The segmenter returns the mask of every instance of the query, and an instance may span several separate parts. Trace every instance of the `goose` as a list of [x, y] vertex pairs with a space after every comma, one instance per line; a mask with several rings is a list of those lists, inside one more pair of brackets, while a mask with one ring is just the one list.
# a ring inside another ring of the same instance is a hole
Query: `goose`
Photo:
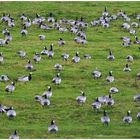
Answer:
[[102, 11], [102, 16], [108, 16], [109, 14], [108, 10], [107, 12], [107, 8], [106, 6], [103, 12]]
[[127, 23], [123, 23], [122, 25], [122, 29], [123, 27], [124, 29], [129, 30], [130, 29], [130, 25]]
[[126, 36], [120, 38], [125, 42], [130, 42], [130, 38]]
[[1, 114], [5, 113], [5, 109], [6, 107], [4, 105], [0, 104], [0, 113], [3, 113]]
[[7, 33], [10, 33], [8, 29], [6, 28], [5, 27], [2, 31], [2, 34], [5, 36], [9, 34]]
[[6, 92], [11, 92], [12, 93], [15, 89], [15, 83], [13, 82], [10, 83], [12, 84], [8, 84], [5, 89]]
[[0, 63], [3, 63], [4, 59], [3, 54], [4, 53], [0, 52]]
[[52, 14], [53, 13], [50, 13], [48, 19], [46, 20], [50, 23], [54, 22], [55, 20]]
[[25, 21], [27, 20], [27, 18], [24, 13], [20, 16], [20, 20]]
[[132, 117], [130, 115], [131, 111], [129, 111], [131, 110], [127, 111], [127, 116], [124, 116], [123, 121], [125, 124], [130, 124], [132, 121]]
[[60, 74], [59, 72], [52, 80], [52, 82], [56, 85], [60, 85], [61, 81]]
[[7, 75], [1, 75], [0, 77], [0, 81], [3, 82], [9, 81], [9, 79]]
[[106, 102], [107, 105], [109, 106], [113, 106], [115, 102], [114, 101], [112, 98], [111, 94], [109, 94], [109, 96]]
[[98, 97], [99, 102], [102, 104], [106, 104], [107, 100], [108, 100], [108, 96], [102, 96]]
[[134, 44], [140, 44], [140, 41], [136, 35], [135, 38]]
[[78, 63], [80, 61], [79, 52], [76, 52], [76, 56], [72, 58], [72, 62], [74, 63]]
[[138, 121], [140, 121], [140, 111], [139, 113], [138, 111], [137, 116]]
[[33, 56], [33, 60], [37, 63], [39, 63], [39, 62], [41, 59], [41, 57], [39, 53], [35, 53], [34, 58]]
[[58, 64], [55, 64], [54, 66], [55, 70], [59, 70], [58, 71], [62, 70], [62, 65]]
[[61, 58], [62, 56], [62, 59], [67, 61], [69, 57], [69, 54], [65, 53], [62, 53]]
[[133, 57], [130, 55], [129, 54], [126, 58], [127, 62], [133, 62]]
[[17, 55], [22, 58], [24, 58], [26, 56], [26, 52], [21, 50], [17, 52]]
[[48, 51], [46, 45], [43, 50], [42, 50], [40, 54], [43, 55], [48, 55]]
[[137, 22], [132, 22], [131, 25], [132, 26], [137, 28], [139, 26]]
[[111, 87], [109, 90], [110, 95], [111, 94], [118, 93], [120, 91], [115, 87]]
[[124, 15], [124, 12], [121, 10], [120, 10], [117, 15], [121, 17], [125, 16]]
[[91, 24], [91, 26], [95, 26], [99, 25], [99, 20], [94, 20], [90, 22]]
[[82, 91], [81, 90], [81, 95], [76, 98], [76, 100], [78, 104], [82, 104], [86, 102], [86, 97], [84, 92]]
[[46, 24], [42, 22], [40, 22], [39, 27], [41, 29], [45, 30], [49, 30], [53, 27], [50, 27]]
[[98, 98], [98, 96], [95, 101], [92, 103], [92, 107], [93, 109], [98, 111], [101, 107], [101, 104]]
[[114, 55], [112, 55], [112, 51], [110, 51], [108, 56], [107, 57], [108, 60], [112, 61], [116, 60], [115, 59]]
[[123, 42], [121, 45], [125, 47], [130, 47], [131, 43], [131, 39], [129, 42]]
[[64, 42], [62, 38], [61, 37], [58, 41], [58, 46], [60, 47], [64, 45], [65, 45], [65, 40]]
[[94, 79], [98, 79], [98, 78], [102, 77], [102, 74], [96, 67], [96, 71], [95, 69], [92, 73], [92, 75]]
[[45, 106], [49, 106], [50, 105], [50, 101], [47, 96], [46, 93], [43, 97], [45, 98], [42, 98], [40, 104], [43, 106], [41, 107]]
[[39, 24], [47, 19], [44, 18], [46, 17], [41, 17], [40, 15], [36, 13], [36, 17], [37, 18], [33, 19], [32, 23], [35, 24]]
[[16, 117], [16, 113], [14, 109], [12, 108], [14, 107], [10, 107], [6, 109], [6, 113], [8, 118], [15, 118]]
[[9, 16], [7, 16], [4, 12], [1, 19], [2, 22], [8, 22], [10, 20]]
[[136, 33], [136, 30], [132, 29], [129, 29], [129, 33], [133, 35], [137, 34]]
[[106, 77], [106, 81], [111, 83], [112, 82], [114, 81], [114, 77], [112, 75], [112, 71], [109, 71], [109, 75]]
[[25, 25], [22, 30], [20, 32], [22, 36], [27, 36], [28, 32], [26, 29]]
[[85, 54], [84, 57], [86, 59], [91, 59], [91, 55], [89, 54]]
[[39, 39], [41, 40], [45, 40], [45, 35], [41, 34], [40, 36], [39, 34]]
[[55, 29], [59, 29], [57, 28], [61, 25], [57, 22], [57, 19], [55, 19], [55, 21], [52, 25], [52, 27]]
[[27, 28], [31, 26], [31, 21], [28, 17], [28, 20], [24, 22], [24, 24], [23, 25]]
[[9, 138], [10, 139], [19, 139], [19, 136], [17, 134], [17, 130], [15, 130], [14, 134], [10, 135]]
[[15, 25], [14, 21], [11, 17], [10, 20], [8, 22], [8, 27], [13, 28]]
[[122, 70], [125, 72], [130, 72], [131, 70], [128, 64], [126, 64], [125, 68]]
[[5, 40], [9, 41], [13, 41], [11, 40], [13, 39], [9, 32], [5, 35]]
[[33, 65], [32, 65], [30, 60], [28, 60], [28, 62], [25, 66], [26, 70], [32, 71], [33, 69]]
[[58, 28], [57, 28], [60, 33], [61, 31], [62, 35], [63, 33], [68, 31], [68, 29], [64, 27], [58, 26]]
[[54, 120], [52, 120], [50, 126], [48, 128], [48, 132], [50, 133], [54, 133], [58, 132], [58, 126], [56, 125]]
[[70, 32], [74, 34], [77, 34], [78, 30], [78, 27], [76, 26], [74, 26], [70, 28]]
[[8, 44], [8, 40], [0, 39], [0, 46], [6, 46]]
[[29, 73], [29, 75], [21, 76], [23, 77], [18, 77], [17, 80], [21, 82], [27, 82], [32, 80], [32, 73]]
[[53, 44], [50, 45], [50, 50], [48, 52], [48, 57], [51, 58], [52, 58], [54, 54], [53, 49]]
[[36, 102], [41, 102], [42, 98], [42, 96], [36, 95], [34, 98]]
[[106, 19], [102, 24], [103, 27], [105, 28], [109, 28], [109, 24]]
[[48, 87], [48, 90], [43, 93], [42, 96], [47, 96], [47, 98], [50, 98], [52, 95], [52, 89], [49, 85]]
[[138, 94], [134, 96], [134, 101], [140, 101], [140, 94]]
[[104, 124], [108, 125], [110, 123], [110, 119], [107, 115], [107, 112], [104, 110], [103, 116], [101, 118], [101, 122]]

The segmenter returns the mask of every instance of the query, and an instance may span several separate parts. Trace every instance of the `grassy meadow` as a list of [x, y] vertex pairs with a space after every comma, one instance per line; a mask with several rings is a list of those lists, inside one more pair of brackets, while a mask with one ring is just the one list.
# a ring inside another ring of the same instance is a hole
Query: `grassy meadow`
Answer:
[[[122, 20], [112, 21], [109, 28], [103, 28], [102, 26], [94, 27], [89, 26], [85, 31], [87, 36], [88, 43], [85, 45], [78, 45], [73, 40], [75, 36], [68, 32], [63, 34], [55, 30], [46, 31], [39, 29], [37, 25], [33, 25], [27, 29], [28, 33], [27, 37], [22, 37], [20, 33], [21, 28], [21, 22], [19, 18], [22, 13], [25, 13], [31, 20], [35, 18], [35, 14], [37, 13], [43, 16], [47, 17], [49, 12], [52, 12], [59, 21], [60, 18], [75, 19], [76, 16], [80, 17], [84, 17], [84, 20], [89, 23], [93, 20], [100, 16], [106, 5], [110, 14], [117, 14], [121, 9], [126, 11], [127, 15], [131, 17], [131, 22], [137, 20], [132, 17], [135, 12], [140, 14], [139, 2], [59, 2], [31, 2], [0, 2], [0, 16], [3, 13], [10, 13], [15, 20], [15, 28], [8, 28], [4, 23], [0, 23], [0, 31], [7, 27], [14, 39], [9, 43], [7, 47], [0, 47], [0, 52], [3, 52], [4, 58], [4, 63], [0, 65], [0, 74], [6, 74], [13, 80], [20, 76], [25, 75], [29, 73], [24, 67], [29, 58], [32, 62], [36, 71], [32, 73], [33, 79], [26, 84], [17, 81], [15, 85], [16, 89], [12, 94], [6, 94], [5, 87], [10, 82], [0, 83], [0, 103], [8, 106], [12, 105], [16, 111], [17, 115], [15, 119], [11, 120], [7, 118], [6, 114], [0, 115], [0, 138], [7, 138], [17, 129], [19, 137], [24, 139], [29, 138], [45, 138], [95, 138], [140, 138], [140, 122], [137, 120], [136, 115], [140, 110], [140, 104], [133, 101], [133, 96], [140, 92], [140, 82], [138, 81], [136, 87], [134, 83], [136, 74], [140, 71], [140, 56], [139, 45], [132, 44], [129, 48], [122, 47], [120, 37], [125, 36], [129, 36], [133, 41], [135, 37], [121, 28]], [[99, 113], [95, 113], [90, 105], [97, 96], [108, 95], [108, 90], [114, 86], [119, 89], [119, 93], [114, 95], [115, 105], [111, 108], [110, 108], [103, 104]], [[41, 95], [46, 90], [48, 85], [52, 86], [53, 95], [50, 100], [52, 105], [43, 108], [33, 100], [35, 95]], [[45, 45], [49, 48], [50, 43], [54, 43], [54, 57], [50, 59], [44, 55], [38, 65], [33, 62], [33, 56], [35, 52], [41, 52], [43, 46]], [[60, 75], [62, 79], [60, 86], [55, 86], [51, 81], [56, 72], [53, 66], [57, 63], [62, 64], [63, 68]], [[79, 95], [81, 90], [85, 91], [87, 98], [87, 100], [85, 104], [81, 106], [77, 105], [75, 98]], [[133, 71], [126, 73], [122, 71], [126, 63], [126, 56], [131, 54], [134, 58], [133, 63], [129, 65]], [[48, 134], [47, 129], [52, 119], [54, 119], [59, 129], [58, 134]], [[128, 110], [131, 110], [133, 119], [132, 125], [125, 125], [121, 120]], [[106, 109], [111, 120], [109, 126], [103, 126], [100, 121], [104, 109]], [[92, 71], [97, 67], [101, 71], [103, 76], [99, 80], [94, 80], [91, 75]], [[107, 83], [105, 79], [111, 69], [116, 80], [111, 83]], [[77, 50], [81, 58], [80, 62], [77, 64], [73, 64], [71, 60]], [[111, 48], [116, 59], [113, 62], [106, 59], [106, 58]], [[18, 50], [24, 50], [28, 55], [24, 58], [19, 58], [16, 53]], [[61, 54], [66, 51], [70, 56], [67, 62], [66, 62], [61, 59]], [[60, 37], [66, 41], [66, 45], [62, 47], [58, 47], [57, 42]], [[46, 39], [41, 42], [38, 38], [39, 33], [46, 35]], [[91, 54], [92, 58], [90, 59], [84, 59], [84, 54]], [[138, 27], [137, 32], [137, 36], [140, 37], [140, 30]], [[3, 38], [2, 32], [0, 38]]]

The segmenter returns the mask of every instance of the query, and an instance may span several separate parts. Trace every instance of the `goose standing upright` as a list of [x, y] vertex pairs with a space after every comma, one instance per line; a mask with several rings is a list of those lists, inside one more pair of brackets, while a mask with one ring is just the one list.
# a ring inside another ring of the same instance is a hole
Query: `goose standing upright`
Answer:
[[95, 110], [99, 111], [100, 107], [101, 109], [101, 104], [97, 96], [96, 100], [92, 103], [92, 108]]
[[49, 99], [52, 95], [52, 88], [49, 86], [48, 85], [48, 90], [43, 93], [42, 96], [45, 96], [46, 95]]
[[104, 113], [102, 117], [101, 118], [101, 122], [104, 124], [108, 125], [110, 121], [110, 119], [107, 115], [107, 113], [104, 109]]
[[82, 104], [86, 102], [86, 97], [84, 92], [82, 91], [81, 90], [81, 95], [76, 98], [76, 100], [78, 104]]
[[56, 85], [60, 85], [61, 81], [60, 74], [59, 72], [52, 80], [52, 82]]
[[106, 81], [110, 83], [114, 81], [114, 77], [112, 75], [112, 71], [109, 71], [109, 75], [106, 77]]
[[107, 57], [108, 60], [112, 61], [116, 60], [115, 59], [114, 55], [112, 55], [112, 51], [110, 51], [108, 56]]
[[76, 52], [76, 56], [72, 58], [72, 62], [74, 63], [78, 63], [80, 61], [79, 52]]
[[33, 69], [33, 66], [30, 60], [28, 60], [28, 62], [25, 66], [26, 69], [30, 71], [34, 70]]
[[7, 85], [5, 89], [6, 92], [11, 92], [12, 93], [15, 89], [15, 83], [13, 82], [10, 83], [12, 84]]
[[14, 134], [10, 135], [9, 138], [10, 139], [19, 139], [19, 136], [17, 134], [17, 130], [15, 130]]
[[52, 120], [50, 126], [48, 128], [48, 132], [50, 133], [54, 133], [58, 132], [58, 126], [56, 125], [54, 120]]
[[132, 117], [130, 115], [131, 111], [129, 111], [131, 110], [127, 111], [127, 116], [124, 116], [123, 121], [125, 124], [130, 124], [132, 121]]
[[16, 113], [14, 109], [12, 108], [14, 107], [10, 107], [6, 109], [5, 108], [7, 116], [9, 119], [14, 118], [16, 117]]
[[128, 64], [126, 64], [125, 68], [122, 70], [125, 72], [130, 72], [131, 70]]

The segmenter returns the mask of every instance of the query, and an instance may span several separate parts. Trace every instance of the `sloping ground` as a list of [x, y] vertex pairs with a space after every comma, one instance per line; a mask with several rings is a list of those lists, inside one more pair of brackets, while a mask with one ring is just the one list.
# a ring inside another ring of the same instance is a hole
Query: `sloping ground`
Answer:
[[[101, 26], [93, 27], [89, 26], [86, 31], [88, 44], [84, 45], [78, 45], [73, 40], [75, 36], [68, 32], [62, 34], [56, 30], [46, 31], [39, 29], [37, 25], [32, 25], [28, 30], [29, 34], [25, 38], [20, 35], [21, 25], [19, 18], [22, 13], [25, 13], [29, 18], [33, 19], [36, 13], [47, 17], [49, 12], [52, 12], [59, 21], [60, 18], [73, 19], [77, 16], [80, 18], [82, 16], [86, 22], [90, 23], [91, 20], [97, 19], [101, 14], [106, 5], [110, 14], [117, 14], [121, 9], [125, 11], [127, 15], [131, 17], [131, 22], [137, 20], [132, 17], [135, 12], [140, 14], [139, 2], [0, 2], [0, 16], [3, 13], [10, 13], [15, 20], [15, 27], [11, 29], [8, 28], [14, 38], [7, 47], [0, 47], [0, 52], [3, 52], [4, 56], [4, 63], [0, 65], [0, 74], [7, 74], [11, 80], [15, 80], [17, 77], [30, 73], [23, 68], [29, 58], [31, 60], [36, 70], [32, 75], [33, 79], [26, 84], [18, 82], [15, 83], [16, 90], [11, 94], [6, 94], [5, 87], [10, 82], [4, 83], [0, 83], [0, 103], [9, 106], [13, 106], [17, 113], [16, 119], [10, 120], [7, 118], [6, 114], [0, 115], [0, 138], [8, 138], [10, 134], [14, 132], [15, 128], [18, 131], [20, 138], [140, 138], [140, 122], [137, 122], [136, 115], [140, 110], [140, 104], [133, 102], [133, 96], [140, 92], [139, 86], [140, 82], [137, 82], [138, 86], [135, 86], [135, 78], [140, 69], [139, 66], [140, 52], [137, 45], [132, 44], [129, 48], [122, 47], [120, 37], [128, 36], [134, 41], [134, 37], [120, 27], [124, 21], [120, 19], [110, 23], [110, 27], [105, 29]], [[92, 109], [91, 105], [97, 96], [108, 95], [108, 90], [114, 86], [119, 89], [119, 93], [112, 96], [116, 104], [111, 108], [103, 105], [100, 112], [96, 114]], [[43, 108], [33, 100], [35, 95], [40, 95], [45, 91], [50, 84], [52, 87], [53, 94], [50, 100], [52, 105]], [[49, 48], [50, 43], [54, 43], [54, 56], [51, 60], [44, 56], [43, 56], [38, 65], [33, 62], [33, 56], [35, 52], [41, 52], [43, 46], [45, 45]], [[53, 85], [51, 81], [53, 77], [57, 73], [54, 69], [54, 64], [61, 63], [64, 69], [61, 72], [62, 83], [58, 86]], [[131, 54], [134, 58], [134, 62], [130, 66], [133, 71], [126, 73], [122, 71], [126, 63], [126, 56]], [[52, 119], [55, 120], [59, 128], [59, 132], [56, 134], [48, 134], [47, 129]], [[75, 98], [79, 95], [81, 90], [85, 91], [87, 98], [87, 100], [85, 104], [81, 106], [77, 105]], [[132, 125], [125, 125], [121, 120], [128, 110], [131, 110], [133, 119]], [[104, 109], [108, 111], [108, 114], [111, 120], [109, 126], [103, 126], [100, 121]], [[92, 71], [97, 67], [101, 71], [103, 76], [99, 80], [94, 80], [91, 75]], [[105, 79], [111, 69], [116, 80], [112, 83], [107, 83]], [[73, 64], [71, 60], [77, 50], [82, 60], [77, 64]], [[20, 50], [26, 51], [27, 55], [26, 59], [19, 58], [15, 53]], [[115, 57], [115, 61], [108, 61], [106, 58], [110, 49], [112, 50]], [[64, 52], [68, 52], [70, 56], [67, 62], [66, 62], [61, 59], [61, 54]], [[67, 42], [64, 47], [58, 47], [57, 42], [60, 37]], [[41, 42], [38, 38], [39, 33], [46, 35], [46, 39]], [[91, 54], [92, 59], [84, 59], [84, 54]], [[4, 27], [8, 27], [4, 23], [0, 23], [0, 30], [2, 31]], [[140, 33], [139, 27], [137, 30], [137, 35], [139, 38]], [[2, 34], [0, 34], [0, 38], [4, 38]]]

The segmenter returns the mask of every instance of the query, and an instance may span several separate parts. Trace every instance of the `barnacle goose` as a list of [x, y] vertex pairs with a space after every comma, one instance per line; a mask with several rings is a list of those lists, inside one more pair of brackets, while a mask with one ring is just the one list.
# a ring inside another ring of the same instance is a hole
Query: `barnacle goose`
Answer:
[[108, 57], [107, 55], [107, 59], [111, 61], [115, 60], [115, 58], [113, 54], [112, 55], [112, 51], [110, 51]]
[[30, 71], [34, 70], [33, 69], [33, 66], [30, 60], [28, 60], [28, 62], [25, 66], [26, 69]]
[[49, 99], [52, 95], [52, 89], [49, 85], [48, 88], [48, 90], [43, 93], [42, 96], [47, 96]]
[[69, 57], [69, 54], [65, 53], [62, 53], [61, 58], [62, 56], [62, 59], [67, 61]]
[[101, 118], [101, 122], [104, 124], [108, 125], [110, 121], [110, 119], [107, 115], [107, 112], [104, 110], [103, 116]]
[[11, 118], [15, 118], [16, 116], [16, 111], [12, 108], [14, 107], [10, 107], [4, 110], [6, 110], [7, 117]]
[[92, 103], [92, 107], [93, 109], [98, 111], [101, 107], [101, 104], [98, 98], [98, 96], [95, 101]]
[[23, 77], [18, 77], [18, 79], [17, 80], [21, 82], [27, 82], [31, 80], [32, 78], [32, 73], [29, 73], [29, 75], [21, 76]]
[[93, 71], [92, 74], [94, 78], [94, 79], [98, 79], [98, 78], [102, 77], [102, 73], [96, 68], [97, 69]]
[[62, 38], [61, 37], [58, 41], [58, 46], [60, 47], [64, 45], [65, 45], [65, 40], [64, 42]]
[[132, 117], [130, 115], [131, 111], [129, 111], [131, 110], [127, 111], [127, 116], [124, 116], [123, 121], [124, 123], [129, 124], [132, 122]]
[[133, 62], [133, 57], [130, 55], [129, 54], [126, 58], [127, 62]]
[[21, 50], [17, 52], [17, 55], [22, 58], [24, 58], [26, 56], [26, 52]]
[[0, 81], [3, 82], [5, 82], [9, 80], [8, 76], [6, 75], [1, 75], [0, 77]]
[[78, 104], [81, 104], [86, 102], [86, 96], [84, 92], [82, 91], [81, 90], [81, 95], [76, 98], [76, 100]]
[[40, 63], [39, 62], [41, 59], [41, 57], [39, 53], [35, 53], [33, 57], [33, 59], [36, 63]]
[[125, 68], [122, 70], [125, 72], [130, 72], [131, 70], [128, 64], [126, 64]]
[[54, 53], [53, 48], [53, 44], [50, 45], [50, 50], [48, 52], [48, 57], [51, 58], [53, 57]]
[[114, 81], [114, 77], [112, 75], [112, 71], [110, 71], [108, 76], [106, 77], [106, 81], [111, 83], [112, 82]]
[[42, 50], [40, 54], [43, 55], [48, 55], [48, 51], [46, 45], [43, 50]]
[[48, 128], [48, 132], [50, 133], [54, 133], [58, 132], [58, 126], [56, 125], [54, 120], [52, 120], [50, 126]]
[[57, 64], [54, 65], [55, 70], [59, 70], [58, 71], [62, 70], [62, 65], [57, 63]]
[[10, 83], [12, 84], [8, 84], [5, 89], [6, 92], [11, 92], [12, 93], [15, 89], [15, 83], [13, 82]]
[[19, 136], [17, 134], [17, 130], [15, 130], [15, 131], [11, 136], [10, 134], [9, 139], [19, 139]]
[[59, 72], [52, 80], [52, 82], [56, 85], [60, 85], [61, 81], [60, 74]]
[[72, 62], [74, 63], [78, 63], [80, 61], [79, 52], [76, 52], [76, 56], [72, 58]]
[[115, 87], [111, 87], [109, 90], [110, 95], [111, 94], [118, 93], [120, 91]]
[[45, 38], [46, 36], [42, 34], [40, 35], [39, 36], [40, 41], [41, 40], [45, 40]]
[[115, 102], [114, 101], [112, 98], [111, 94], [109, 94], [109, 96], [106, 102], [107, 105], [109, 106], [113, 106]]

